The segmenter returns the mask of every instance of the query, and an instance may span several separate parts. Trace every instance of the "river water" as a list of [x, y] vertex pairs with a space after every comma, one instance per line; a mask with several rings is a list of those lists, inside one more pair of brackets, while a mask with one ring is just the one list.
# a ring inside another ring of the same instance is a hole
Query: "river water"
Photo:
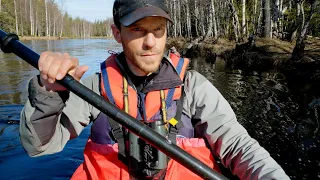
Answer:
[[[296, 103], [292, 99], [283, 78], [275, 73], [263, 73], [262, 77], [252, 76], [242, 76], [237, 72], [224, 72], [224, 60], [218, 59], [215, 65], [205, 63], [202, 59], [192, 61], [191, 68], [196, 69], [211, 81], [229, 102], [236, 113], [239, 121], [262, 146], [266, 148], [292, 179], [320, 179], [320, 163], [319, 134], [316, 130], [315, 116], [298, 116]], [[75, 170], [81, 163], [83, 159], [83, 149], [90, 132], [90, 125], [85, 129], [78, 138], [70, 141], [61, 153], [34, 158], [29, 157], [21, 146], [19, 139], [19, 116], [27, 97], [27, 83], [30, 78], [38, 74], [38, 71], [14, 55], [0, 53], [0, 179], [69, 179]], [[123, 48], [113, 40], [107, 39], [67, 39], [54, 41], [40, 40], [23, 42], [29, 47], [38, 52], [49, 50], [56, 52], [67, 52], [74, 56], [79, 58], [80, 64], [86, 64], [90, 68], [85, 77], [99, 71], [99, 64], [109, 56], [108, 50], [119, 52]]]

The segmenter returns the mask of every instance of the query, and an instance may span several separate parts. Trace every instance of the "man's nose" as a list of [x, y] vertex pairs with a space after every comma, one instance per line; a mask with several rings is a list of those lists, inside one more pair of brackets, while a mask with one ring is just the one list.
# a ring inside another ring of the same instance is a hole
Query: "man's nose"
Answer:
[[153, 33], [148, 33], [145, 38], [144, 42], [144, 46], [148, 49], [149, 49], [153, 48], [156, 44], [156, 39]]

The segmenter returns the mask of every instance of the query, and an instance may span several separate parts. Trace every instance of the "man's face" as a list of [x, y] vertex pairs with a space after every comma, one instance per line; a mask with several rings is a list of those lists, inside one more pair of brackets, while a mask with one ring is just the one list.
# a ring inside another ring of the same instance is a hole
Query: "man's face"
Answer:
[[122, 44], [126, 58], [128, 64], [133, 73], [139, 76], [144, 76], [156, 71], [159, 67], [161, 61], [163, 57], [165, 46], [167, 33], [166, 28], [166, 19], [161, 17], [147, 17], [127, 27], [121, 26], [121, 31], [114, 26], [112, 27], [114, 35], [117, 41]]

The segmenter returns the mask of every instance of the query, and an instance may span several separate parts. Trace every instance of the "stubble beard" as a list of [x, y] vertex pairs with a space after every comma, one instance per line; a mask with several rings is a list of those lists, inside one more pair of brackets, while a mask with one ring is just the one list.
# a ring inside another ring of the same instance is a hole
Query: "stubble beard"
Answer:
[[153, 50], [148, 52], [150, 52], [158, 54], [158, 58], [152, 61], [147, 61], [141, 58], [142, 59], [137, 59], [136, 57], [140, 58], [139, 57], [147, 51], [134, 52], [130, 51], [127, 47], [124, 46], [124, 53], [127, 59], [133, 66], [146, 74], [149, 74], [155, 72], [159, 69], [160, 64], [164, 54], [164, 50], [155, 49], [151, 49]]

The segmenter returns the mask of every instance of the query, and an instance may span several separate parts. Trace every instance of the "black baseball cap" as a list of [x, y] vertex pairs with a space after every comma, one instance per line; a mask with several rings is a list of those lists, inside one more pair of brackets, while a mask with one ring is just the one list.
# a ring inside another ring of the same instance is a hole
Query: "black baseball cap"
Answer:
[[156, 16], [163, 17], [167, 19], [172, 22], [172, 21], [169, 15], [169, 12], [165, 4], [164, 0], [115, 0], [113, 8], [113, 14], [114, 22], [118, 21], [124, 26], [129, 26], [139, 20], [150, 16]]

